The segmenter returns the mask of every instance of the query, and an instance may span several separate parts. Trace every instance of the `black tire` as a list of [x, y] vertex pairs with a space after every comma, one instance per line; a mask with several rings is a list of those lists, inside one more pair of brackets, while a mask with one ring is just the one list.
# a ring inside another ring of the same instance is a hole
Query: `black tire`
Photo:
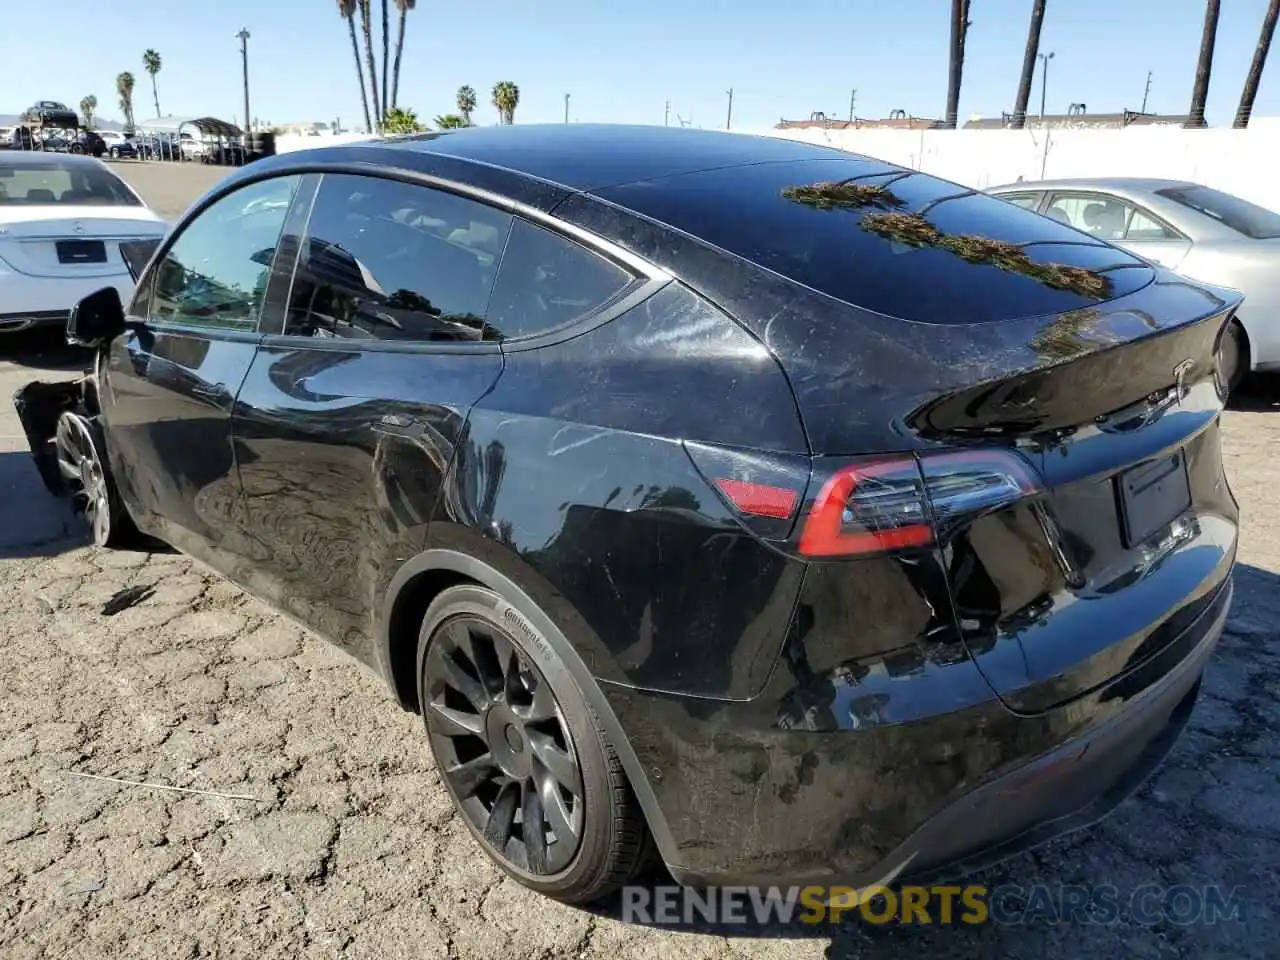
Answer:
[[54, 439], [59, 471], [69, 489], [76, 508], [84, 513], [90, 525], [93, 542], [102, 548], [116, 548], [138, 543], [140, 535], [122, 502], [108, 466], [103, 433], [97, 421], [77, 410], [68, 410], [60, 414]]
[[1242, 385], [1250, 370], [1251, 364], [1250, 348], [1247, 334], [1238, 320], [1233, 319], [1223, 334], [1219, 349], [1219, 363], [1224, 375], [1228, 398], [1236, 393]]
[[[461, 585], [443, 590], [426, 611], [419, 635], [417, 663], [419, 705], [439, 772], [463, 821], [486, 853], [504, 872], [532, 890], [564, 903], [583, 904], [602, 899], [636, 877], [653, 860], [652, 838], [619, 760], [570, 672], [541, 635], [495, 592], [481, 586]], [[527, 836], [523, 826], [533, 816], [543, 828]]]

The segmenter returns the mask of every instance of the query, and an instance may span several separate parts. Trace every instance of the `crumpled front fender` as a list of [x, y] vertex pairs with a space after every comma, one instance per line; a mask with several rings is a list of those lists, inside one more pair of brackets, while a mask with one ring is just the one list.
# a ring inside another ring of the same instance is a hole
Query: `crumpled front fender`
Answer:
[[58, 468], [54, 438], [59, 417], [63, 412], [80, 406], [84, 401], [83, 379], [71, 381], [52, 382], [33, 381], [18, 390], [13, 397], [14, 404], [40, 475], [47, 489], [55, 496], [66, 496], [69, 492]]

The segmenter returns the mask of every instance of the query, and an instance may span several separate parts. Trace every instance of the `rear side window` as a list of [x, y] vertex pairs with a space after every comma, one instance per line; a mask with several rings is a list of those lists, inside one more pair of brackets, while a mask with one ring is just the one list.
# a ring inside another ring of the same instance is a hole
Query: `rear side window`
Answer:
[[486, 338], [505, 340], [540, 334], [563, 326], [609, 302], [636, 279], [619, 266], [570, 240], [517, 218], [514, 224], [494, 290], [489, 313]]
[[999, 194], [999, 198], [1007, 202], [1026, 210], [1037, 210], [1041, 199], [1041, 194]]
[[891, 168], [874, 161], [851, 158], [761, 164], [680, 175], [603, 189], [599, 196], [682, 231], [839, 300], [897, 318], [939, 324], [965, 324], [1058, 313], [1085, 307], [1134, 291], [1152, 280], [1153, 270], [1132, 255], [1002, 200], [918, 173]]
[[1193, 185], [1159, 190], [1158, 194], [1220, 222], [1236, 232], [1255, 239], [1265, 239], [1280, 238], [1280, 214], [1254, 204], [1232, 195], [1207, 187]]
[[329, 338], [369, 338], [412, 341], [473, 340], [481, 338], [498, 264], [511, 227], [512, 215], [466, 198], [435, 189], [374, 177], [326, 174], [322, 179], [300, 251], [284, 329], [286, 335]]

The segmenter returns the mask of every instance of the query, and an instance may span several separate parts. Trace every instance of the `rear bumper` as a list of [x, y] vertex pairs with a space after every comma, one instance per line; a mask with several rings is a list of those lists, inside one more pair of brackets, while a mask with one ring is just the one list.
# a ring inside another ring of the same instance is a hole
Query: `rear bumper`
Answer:
[[132, 296], [135, 283], [127, 272], [102, 276], [61, 278], [33, 276], [17, 272], [0, 261], [0, 334], [17, 332], [35, 327], [65, 325], [71, 309], [84, 297], [107, 286], [115, 286], [126, 304]]
[[[1017, 716], [996, 700], [908, 723], [835, 732], [752, 730], [763, 718], [758, 701], [721, 706], [612, 687], [606, 691], [645, 768], [673, 840], [664, 854], [676, 879], [696, 886], [837, 884], [861, 887], [894, 880], [956, 877], [1096, 821], [1132, 793], [1158, 766], [1175, 743], [1194, 704], [1204, 666], [1222, 633], [1232, 593], [1227, 579], [1220, 599], [1199, 621], [1188, 626], [1155, 681], [1125, 675], [1065, 707], [1036, 716]], [[944, 698], [970, 664], [957, 663], [930, 677], [901, 678], [902, 683], [932, 683], [924, 699]]]

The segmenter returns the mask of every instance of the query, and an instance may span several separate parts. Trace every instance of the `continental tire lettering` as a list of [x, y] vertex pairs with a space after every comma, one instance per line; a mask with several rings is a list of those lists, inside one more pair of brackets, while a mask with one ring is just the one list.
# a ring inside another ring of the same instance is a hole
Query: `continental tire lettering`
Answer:
[[532, 645], [536, 650], [538, 655], [544, 663], [553, 663], [555, 659], [553, 650], [540, 634], [534, 630], [523, 615], [514, 608], [508, 605], [502, 614], [503, 621], [521, 633]]

